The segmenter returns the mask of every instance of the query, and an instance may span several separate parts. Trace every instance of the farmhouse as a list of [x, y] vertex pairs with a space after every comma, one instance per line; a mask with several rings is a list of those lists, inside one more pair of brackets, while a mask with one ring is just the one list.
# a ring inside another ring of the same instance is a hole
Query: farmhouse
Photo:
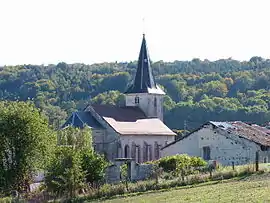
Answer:
[[237, 165], [250, 163], [254, 163], [256, 155], [256, 151], [259, 155], [259, 162], [268, 162], [270, 159], [270, 131], [266, 128], [256, 125], [250, 125], [240, 121], [230, 122], [213, 122], [211, 121], [206, 123], [199, 128], [183, 137], [182, 138], [170, 143], [161, 149], [161, 157], [178, 154], [187, 154], [193, 156], [199, 156], [206, 160], [215, 160], [223, 165], [230, 165], [234, 164]]
[[108, 159], [112, 161], [118, 158], [132, 158], [138, 163], [158, 159], [160, 156], [160, 149], [168, 143], [174, 141], [175, 133], [170, 130], [163, 122], [163, 97], [165, 94], [163, 90], [157, 85], [153, 76], [150, 64], [150, 60], [145, 38], [144, 34], [143, 36], [136, 73], [133, 83], [128, 87], [125, 93], [125, 106], [99, 105], [90, 104], [82, 111], [73, 113], [63, 126], [63, 128], [69, 126], [82, 127], [86, 126], [92, 129], [94, 147], [97, 152], [105, 154]]

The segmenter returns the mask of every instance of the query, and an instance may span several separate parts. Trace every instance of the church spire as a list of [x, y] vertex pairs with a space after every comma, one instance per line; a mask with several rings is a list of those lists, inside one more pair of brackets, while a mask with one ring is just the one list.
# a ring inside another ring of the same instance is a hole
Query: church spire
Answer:
[[149, 93], [160, 94], [164, 94], [164, 93], [156, 84], [154, 79], [150, 62], [149, 54], [147, 48], [147, 46], [145, 38], [145, 34], [143, 34], [143, 37], [140, 51], [139, 56], [136, 74], [133, 83], [127, 90], [125, 93]]

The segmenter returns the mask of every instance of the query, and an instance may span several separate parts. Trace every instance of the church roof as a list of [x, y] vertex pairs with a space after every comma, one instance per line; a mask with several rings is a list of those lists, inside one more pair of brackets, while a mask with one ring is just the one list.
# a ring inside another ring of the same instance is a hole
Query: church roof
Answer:
[[143, 38], [139, 55], [138, 63], [135, 78], [133, 82], [129, 87], [125, 93], [146, 93], [161, 94], [165, 94], [163, 90], [158, 87], [155, 82], [152, 71], [149, 55], [145, 38], [145, 35], [143, 35]]
[[107, 105], [91, 105], [95, 112], [100, 116], [118, 133], [122, 135], [175, 135], [175, 133], [168, 128], [160, 119], [156, 118], [147, 118], [143, 111], [137, 107], [123, 107]]
[[80, 112], [73, 112], [72, 114], [66, 122], [62, 127], [63, 128], [68, 127], [66, 126], [71, 126], [79, 128], [83, 128], [86, 125], [91, 128], [97, 129], [101, 129], [103, 128], [101, 124], [92, 116], [90, 112], [82, 111], [78, 111]]

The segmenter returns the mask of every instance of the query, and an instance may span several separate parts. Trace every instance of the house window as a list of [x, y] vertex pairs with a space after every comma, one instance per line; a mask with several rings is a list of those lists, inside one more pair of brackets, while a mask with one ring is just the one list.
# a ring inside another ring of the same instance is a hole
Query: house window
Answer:
[[263, 146], [262, 144], [261, 149], [263, 151], [267, 151], [268, 149], [268, 147], [267, 146]]
[[210, 160], [211, 159], [210, 152], [210, 148], [208, 145], [207, 147], [203, 147], [203, 159], [206, 160]]
[[124, 152], [124, 157], [126, 158], [130, 158], [130, 153], [129, 155], [130, 151], [129, 146], [127, 145], [125, 145]]
[[139, 104], [139, 97], [136, 96], [135, 99], [135, 104]]

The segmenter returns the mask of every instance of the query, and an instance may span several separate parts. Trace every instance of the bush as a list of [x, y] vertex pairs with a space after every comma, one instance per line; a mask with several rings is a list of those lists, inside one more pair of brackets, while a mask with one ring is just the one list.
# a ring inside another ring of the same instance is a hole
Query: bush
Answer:
[[164, 172], [172, 172], [176, 170], [177, 168], [177, 163], [185, 163], [185, 165], [186, 165], [193, 168], [198, 168], [206, 166], [207, 163], [201, 158], [199, 157], [191, 157], [185, 154], [178, 154], [176, 155], [164, 157], [158, 160], [157, 162], [159, 166], [163, 168]]
[[168, 172], [168, 173], [172, 172], [176, 170], [176, 164], [178, 157], [177, 155], [173, 155], [175, 156], [170, 156], [164, 157], [158, 160], [158, 163], [159, 167], [163, 168], [164, 172]]
[[105, 174], [105, 170], [108, 165], [108, 163], [103, 156], [100, 155], [96, 153], [90, 149], [86, 149], [81, 152], [82, 166], [83, 171], [87, 172], [86, 173], [85, 179], [86, 177], [86, 182], [92, 184], [100, 181], [104, 178]]
[[70, 198], [75, 196], [76, 192], [80, 189], [84, 187], [84, 183], [85, 183], [84, 179], [85, 175], [81, 167], [82, 163], [81, 162], [80, 155], [77, 151], [70, 147], [65, 146], [58, 147], [54, 158], [45, 175], [45, 183], [47, 187], [48, 191], [53, 193], [57, 196], [61, 195], [65, 195]]
[[100, 181], [104, 177], [105, 173], [105, 168], [107, 167], [107, 163], [103, 157], [95, 153], [92, 148], [91, 141], [91, 132], [86, 128], [82, 129], [77, 129], [70, 127], [59, 132], [58, 137], [59, 142], [60, 146], [57, 146], [54, 156], [49, 166], [45, 175], [45, 184], [49, 192], [51, 192], [57, 196], [64, 195], [70, 197], [74, 197], [77, 192], [81, 189], [86, 189], [86, 183], [92, 183]]
[[0, 203], [12, 203], [12, 198], [8, 197], [4, 197], [6, 198], [0, 198]]
[[191, 157], [185, 154], [181, 154], [181, 155], [178, 154], [173, 156], [168, 156], [160, 159], [157, 161], [158, 165], [158, 166], [163, 168], [164, 172], [171, 173], [172, 173], [175, 175], [181, 175], [183, 180], [186, 175], [191, 174], [196, 171], [199, 170], [207, 164], [202, 158], [198, 157]]

